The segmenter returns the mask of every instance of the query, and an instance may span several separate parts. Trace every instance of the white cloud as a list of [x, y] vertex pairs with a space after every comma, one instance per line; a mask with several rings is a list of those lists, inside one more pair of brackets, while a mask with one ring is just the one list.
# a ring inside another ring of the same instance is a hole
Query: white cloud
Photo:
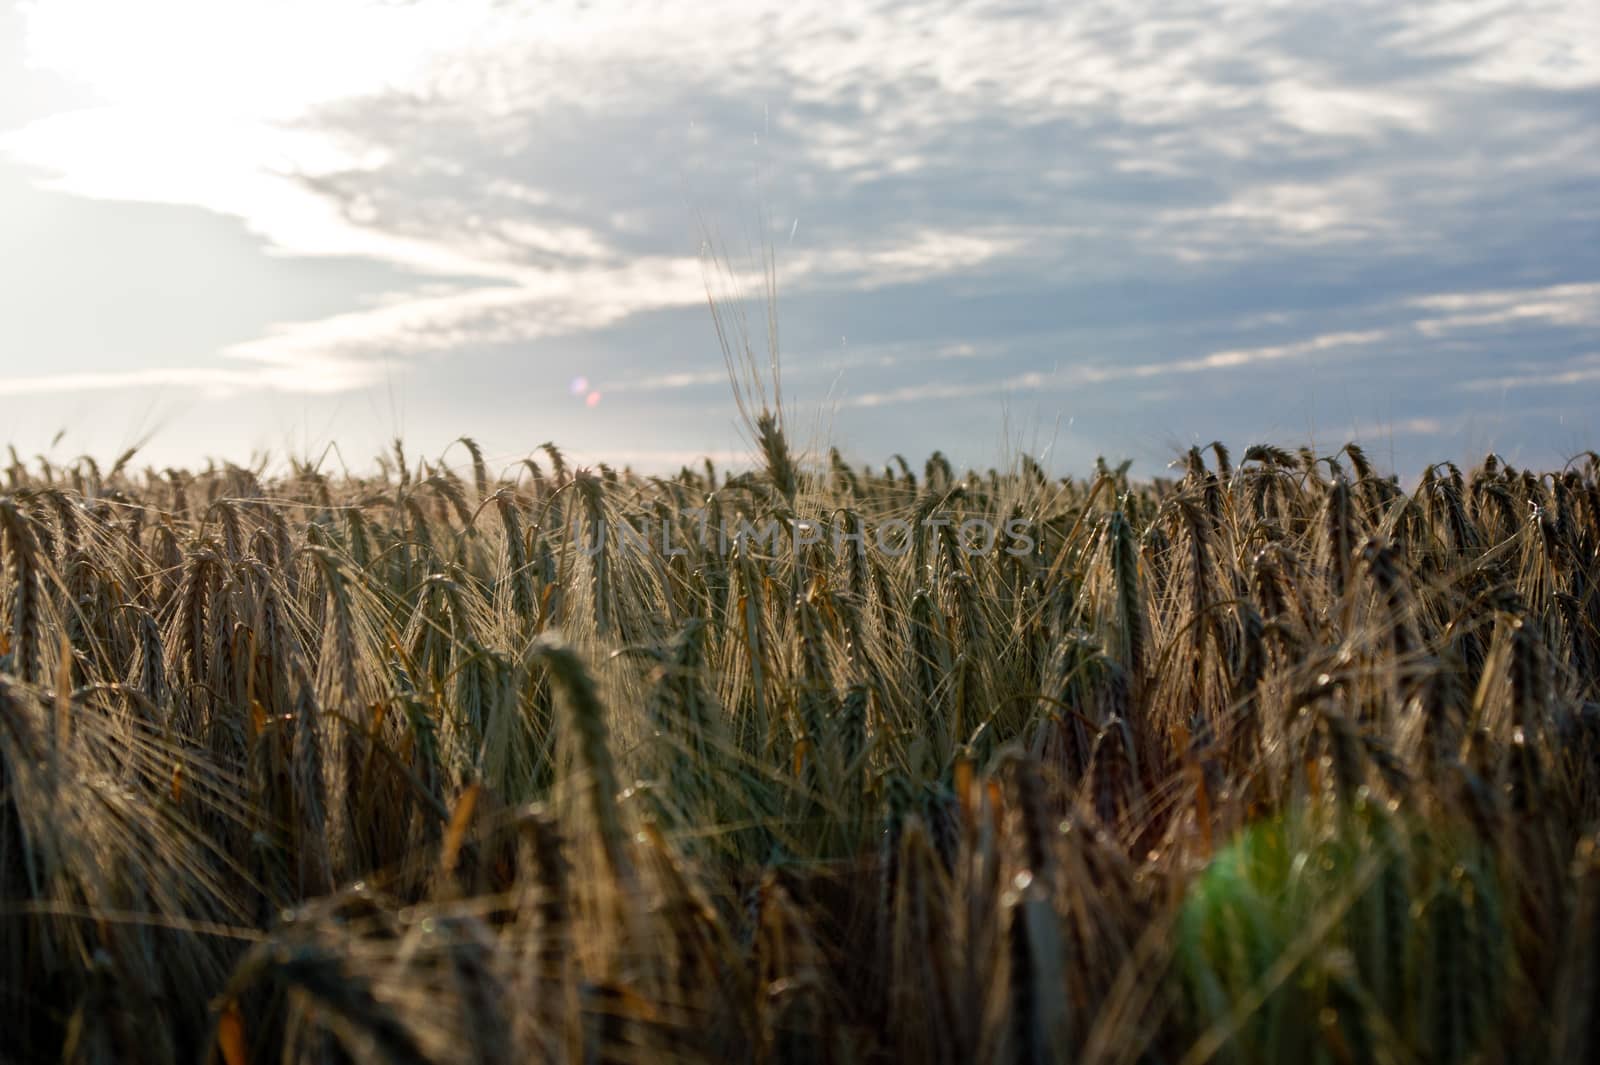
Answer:
[[1263, 247], [1287, 247], [1356, 242], [1372, 238], [1394, 224], [1388, 189], [1370, 177], [1353, 176], [1321, 182], [1274, 182], [1249, 185], [1231, 194], [1226, 202], [1212, 206], [1161, 211], [1141, 232], [1152, 243], [1163, 234], [1174, 234], [1173, 252], [1186, 262], [1236, 261], [1260, 255]]
[[1149, 363], [1134, 367], [1130, 371], [1132, 376], [1149, 377], [1171, 372], [1190, 373], [1218, 369], [1231, 369], [1268, 362], [1274, 362], [1337, 350], [1369, 347], [1390, 336], [1389, 330], [1373, 330], [1340, 332], [1321, 335], [1292, 343], [1219, 351], [1204, 356], [1167, 363]]
[[971, 382], [941, 383], [934, 382], [849, 397], [844, 401], [847, 406], [875, 407], [939, 399], [963, 399], [1041, 389], [1058, 389], [1081, 385], [1096, 385], [1139, 379], [1149, 379], [1240, 368], [1344, 350], [1368, 348], [1391, 335], [1385, 329], [1326, 334], [1284, 344], [1217, 351], [1204, 355], [1165, 361], [1084, 364], [1048, 372], [1030, 372]]
[[1383, 427], [1386, 431], [1399, 435], [1437, 436], [1447, 431], [1445, 424], [1440, 419], [1429, 417], [1412, 417], [1398, 420]]
[[[1600, 30], [1591, 4], [1349, 4], [1341, 19], [1399, 25], [1372, 45], [1397, 61], [1446, 50], [1460, 63], [1447, 82], [1420, 76], [1377, 85], [1341, 83], [1338, 67], [1297, 54], [1300, 8], [1287, 2], [1226, 4], [1191, 16], [1152, 0], [1127, 5], [1020, 9], [1003, 18], [983, 5], [795, 2], [761, 11], [731, 0], [665, 8], [639, 3], [344, 2], [163, 0], [135, 6], [103, 0], [39, 0], [26, 8], [31, 61], [85, 83], [106, 101], [103, 107], [42, 120], [0, 141], [0, 149], [57, 173], [59, 187], [92, 196], [201, 204], [237, 216], [288, 253], [376, 255], [432, 272], [500, 277], [498, 257], [447, 228], [417, 234], [352, 223], [287, 176], [369, 172], [382, 185], [385, 165], [427, 145], [385, 143], [386, 132], [367, 128], [322, 136], [320, 116], [354, 102], [390, 96], [409, 101], [422, 118], [445, 116], [465, 146], [508, 129], [541, 134], [543, 120], [646, 114], [668, 104], [662, 123], [691, 124], [696, 91], [749, 98], [749, 136], [798, 153], [797, 164], [855, 186], [949, 169], [952, 132], [1013, 119], [1094, 131], [1085, 140], [1063, 139], [1051, 183], [1062, 189], [1101, 174], [1192, 175], [1207, 164], [1294, 152], [1320, 142], [1431, 134], [1462, 118], [1461, 86], [1487, 82], [1524, 87], [1591, 87], [1600, 83]], [[1303, 241], [1359, 238], [1395, 226], [1389, 187], [1404, 174], [1334, 174], [1304, 181], [1250, 182], [1227, 202], [1170, 211], [1146, 236], [1182, 259], [1211, 258], [1240, 233]], [[515, 218], [507, 234], [601, 261], [610, 249], [590, 226]], [[550, 193], [494, 168], [482, 188], [549, 209]], [[684, 145], [714, 144], [727, 130], [685, 130]], [[903, 256], [918, 257], [917, 232], [906, 232]], [[663, 146], [618, 144], [617, 156]], [[478, 176], [465, 171], [460, 191], [472, 192]], [[668, 85], [689, 90], [689, 100], [661, 92]]]
[[1600, 351], [1569, 359], [1560, 366], [1529, 370], [1512, 374], [1474, 379], [1457, 385], [1461, 390], [1477, 392], [1532, 388], [1552, 388], [1600, 382]]
[[1449, 3], [1409, 4], [1389, 8], [1402, 27], [1381, 42], [1391, 49], [1421, 56], [1473, 55], [1471, 77], [1485, 83], [1543, 89], [1583, 89], [1600, 85], [1600, 8], [1591, 3], [1556, 0], [1458, 0]]
[[380, 306], [302, 323], [285, 324], [265, 337], [227, 348], [225, 356], [315, 374], [321, 365], [340, 366], [346, 361], [376, 365], [386, 358], [408, 358], [446, 353], [465, 347], [508, 343], [602, 327], [641, 310], [704, 300], [704, 289], [698, 261], [691, 259], [642, 260], [621, 268], [514, 272], [514, 284], [491, 287], [464, 288], [426, 296], [400, 298]]
[[1415, 327], [1425, 335], [1434, 336], [1461, 330], [1534, 323], [1574, 327], [1600, 326], [1600, 282], [1564, 284], [1529, 288], [1437, 294], [1408, 300], [1409, 306], [1442, 313], [1417, 320]]
[[1428, 100], [1405, 96], [1399, 93], [1315, 86], [1286, 78], [1268, 87], [1266, 98], [1284, 120], [1297, 129], [1318, 136], [1373, 138], [1394, 130], [1417, 132], [1429, 129], [1435, 121], [1435, 109]]
[[261, 389], [277, 391], [311, 393], [335, 392], [370, 383], [372, 378], [364, 367], [329, 363], [307, 373], [308, 367], [297, 367], [291, 370], [280, 367], [232, 370], [207, 367], [154, 368], [126, 371], [83, 372], [0, 378], [0, 395], [17, 397], [159, 388], [192, 389], [212, 397], [224, 397]]
[[378, 168], [382, 154], [368, 147], [358, 154], [345, 151], [335, 140], [311, 130], [281, 126], [258, 119], [222, 114], [186, 114], [144, 104], [80, 109], [46, 117], [0, 137], [0, 152], [47, 175], [45, 187], [90, 198], [197, 206], [242, 219], [276, 251], [300, 255], [355, 255], [390, 261], [421, 271], [442, 275], [494, 276], [502, 265], [464, 248], [360, 226], [342, 214], [338, 205], [291, 175], [339, 169]]

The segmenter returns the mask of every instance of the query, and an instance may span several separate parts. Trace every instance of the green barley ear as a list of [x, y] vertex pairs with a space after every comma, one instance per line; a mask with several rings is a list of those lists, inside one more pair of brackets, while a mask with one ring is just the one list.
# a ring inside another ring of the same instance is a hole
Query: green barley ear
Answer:
[[919, 589], [912, 597], [910, 616], [911, 635], [907, 676], [915, 693], [936, 754], [941, 763], [953, 752], [953, 743], [958, 741], [948, 731], [953, 722], [949, 711], [953, 706], [951, 687], [953, 661], [943, 618], [927, 591]]
[[1125, 834], [1130, 826], [1137, 826], [1142, 808], [1143, 792], [1134, 733], [1125, 719], [1113, 715], [1095, 736], [1091, 750], [1086, 784], [1091, 807], [1103, 827], [1118, 837]]
[[841, 512], [843, 528], [849, 539], [842, 542], [842, 549], [845, 553], [846, 586], [848, 594], [854, 598], [860, 606], [865, 606], [869, 597], [871, 576], [868, 561], [869, 550], [867, 546], [865, 526], [859, 512], [847, 509]]
[[757, 442], [765, 461], [768, 477], [779, 494], [791, 507], [794, 503], [798, 489], [798, 472], [792, 457], [780, 417], [769, 410], [764, 410], [755, 417], [755, 427]]
[[392, 443], [392, 448], [395, 471], [400, 489], [404, 490], [409, 486], [411, 477], [409, 466], [404, 450], [402, 441], [397, 437]]
[[38, 678], [42, 626], [40, 577], [43, 560], [34, 531], [32, 519], [23, 513], [11, 497], [0, 498], [0, 532], [4, 532], [4, 541], [8, 559], [11, 588], [11, 625], [10, 630], [11, 672], [26, 683]]
[[1323, 563], [1329, 576], [1334, 597], [1342, 598], [1349, 586], [1357, 533], [1351, 489], [1347, 480], [1339, 476], [1328, 493], [1323, 514]]
[[136, 673], [130, 679], [153, 708], [160, 708], [167, 692], [166, 667], [160, 629], [153, 615], [137, 604], [129, 603], [123, 606], [133, 616], [132, 628], [137, 651]]
[[476, 512], [469, 505], [461, 485], [453, 473], [441, 472], [432, 475], [424, 482], [425, 486], [433, 489], [449, 507], [461, 524], [463, 534], [471, 529]]
[[1407, 587], [1399, 551], [1391, 544], [1381, 539], [1371, 539], [1362, 547], [1361, 555], [1369, 575], [1387, 613], [1391, 648], [1396, 659], [1404, 659], [1410, 652], [1414, 642], [1411, 633]]
[[619, 788], [616, 771], [610, 748], [606, 714], [593, 679], [576, 652], [555, 634], [545, 634], [536, 639], [529, 652], [533, 658], [544, 663], [567, 699], [571, 729], [576, 739], [579, 762], [585, 774], [583, 785], [585, 802], [598, 834], [601, 853], [613, 882], [630, 886], [634, 881], [632, 861], [617, 802]]
[[655, 731], [659, 754], [653, 766], [669, 800], [690, 823], [707, 818], [716, 819], [718, 809], [725, 809], [733, 776], [722, 761], [732, 751], [725, 733], [723, 710], [705, 683], [708, 677], [704, 651], [709, 627], [701, 618], [691, 618], [669, 645], [651, 654], [659, 661], [650, 673], [651, 687], [645, 703], [645, 713]]
[[796, 768], [812, 801], [817, 801], [837, 780], [833, 732], [838, 700], [830, 666], [826, 627], [814, 594], [796, 601], [800, 667], [795, 681], [797, 701], [796, 712], [791, 723], [794, 732]]
[[603, 634], [611, 632], [613, 617], [613, 587], [610, 564], [614, 550], [609, 529], [603, 481], [587, 471], [578, 471], [573, 480], [583, 508], [587, 528], [588, 544], [587, 550], [593, 554], [590, 560], [592, 594], [595, 620], [598, 631]]
[[568, 481], [568, 469], [564, 455], [558, 447], [552, 442], [548, 441], [538, 447], [549, 459], [554, 479], [554, 485], [557, 489]]
[[481, 447], [471, 437], [463, 436], [458, 439], [466, 448], [470, 454], [474, 477], [475, 492], [480, 503], [488, 499], [490, 483], [484, 456]]
[[494, 497], [504, 533], [506, 554], [506, 579], [511, 589], [511, 605], [514, 613], [525, 624], [532, 622], [536, 613], [533, 573], [528, 556], [526, 539], [513, 496], [509, 490], [503, 490]]
[[1146, 659], [1149, 636], [1149, 620], [1139, 570], [1139, 551], [1132, 525], [1122, 510], [1116, 510], [1108, 520], [1108, 535], [1111, 545], [1111, 566], [1115, 580], [1117, 609], [1116, 648], [1118, 659], [1127, 671], [1133, 685], [1135, 705], [1140, 705], [1140, 696], [1146, 673]]
[[1231, 478], [1233, 470], [1229, 449], [1220, 441], [1214, 441], [1208, 446], [1214, 455], [1216, 460], [1218, 476], [1223, 480], [1227, 480]]

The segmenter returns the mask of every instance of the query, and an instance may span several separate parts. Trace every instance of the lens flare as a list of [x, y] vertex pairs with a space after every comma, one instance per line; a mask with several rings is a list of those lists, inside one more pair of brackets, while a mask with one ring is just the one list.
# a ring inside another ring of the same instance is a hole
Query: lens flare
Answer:
[[589, 383], [587, 378], [581, 375], [573, 378], [569, 385], [569, 393], [574, 396], [583, 396], [589, 392]]
[[586, 396], [585, 401], [588, 407], [593, 408], [600, 403], [602, 396], [599, 391], [590, 391]]

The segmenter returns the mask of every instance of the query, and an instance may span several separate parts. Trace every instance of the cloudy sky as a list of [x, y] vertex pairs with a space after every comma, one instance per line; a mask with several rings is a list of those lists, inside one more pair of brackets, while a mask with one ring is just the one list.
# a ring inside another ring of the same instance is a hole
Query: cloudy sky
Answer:
[[789, 0], [766, 10], [746, 0], [686, 3], [292, 0], [0, 0], [0, 439], [27, 453], [110, 455], [141, 441], [151, 462], [338, 450], [359, 466], [396, 434], [426, 453], [467, 432], [508, 463], [550, 438], [582, 457], [661, 468], [743, 447], [705, 292], [743, 308], [764, 357], [767, 305], [756, 271], [773, 254], [785, 396], [798, 435], [872, 462], [942, 449], [958, 462], [989, 466], [1020, 447], [1078, 473], [1099, 453], [1155, 471], [1190, 442], [1338, 445], [1352, 437], [1408, 477], [1428, 461], [1500, 452], [1516, 463], [1557, 463], [1600, 437], [1600, 3], [1570, 2], [1213, 2], [943, 3]]

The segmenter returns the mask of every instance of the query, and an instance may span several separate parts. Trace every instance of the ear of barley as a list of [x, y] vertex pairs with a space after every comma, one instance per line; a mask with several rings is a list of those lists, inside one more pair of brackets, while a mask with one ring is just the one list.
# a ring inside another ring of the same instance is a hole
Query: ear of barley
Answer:
[[11, 588], [10, 617], [10, 645], [13, 673], [25, 682], [37, 678], [43, 620], [41, 615], [40, 584], [43, 560], [34, 532], [32, 520], [18, 507], [12, 497], [0, 498], [0, 524], [3, 528]]

